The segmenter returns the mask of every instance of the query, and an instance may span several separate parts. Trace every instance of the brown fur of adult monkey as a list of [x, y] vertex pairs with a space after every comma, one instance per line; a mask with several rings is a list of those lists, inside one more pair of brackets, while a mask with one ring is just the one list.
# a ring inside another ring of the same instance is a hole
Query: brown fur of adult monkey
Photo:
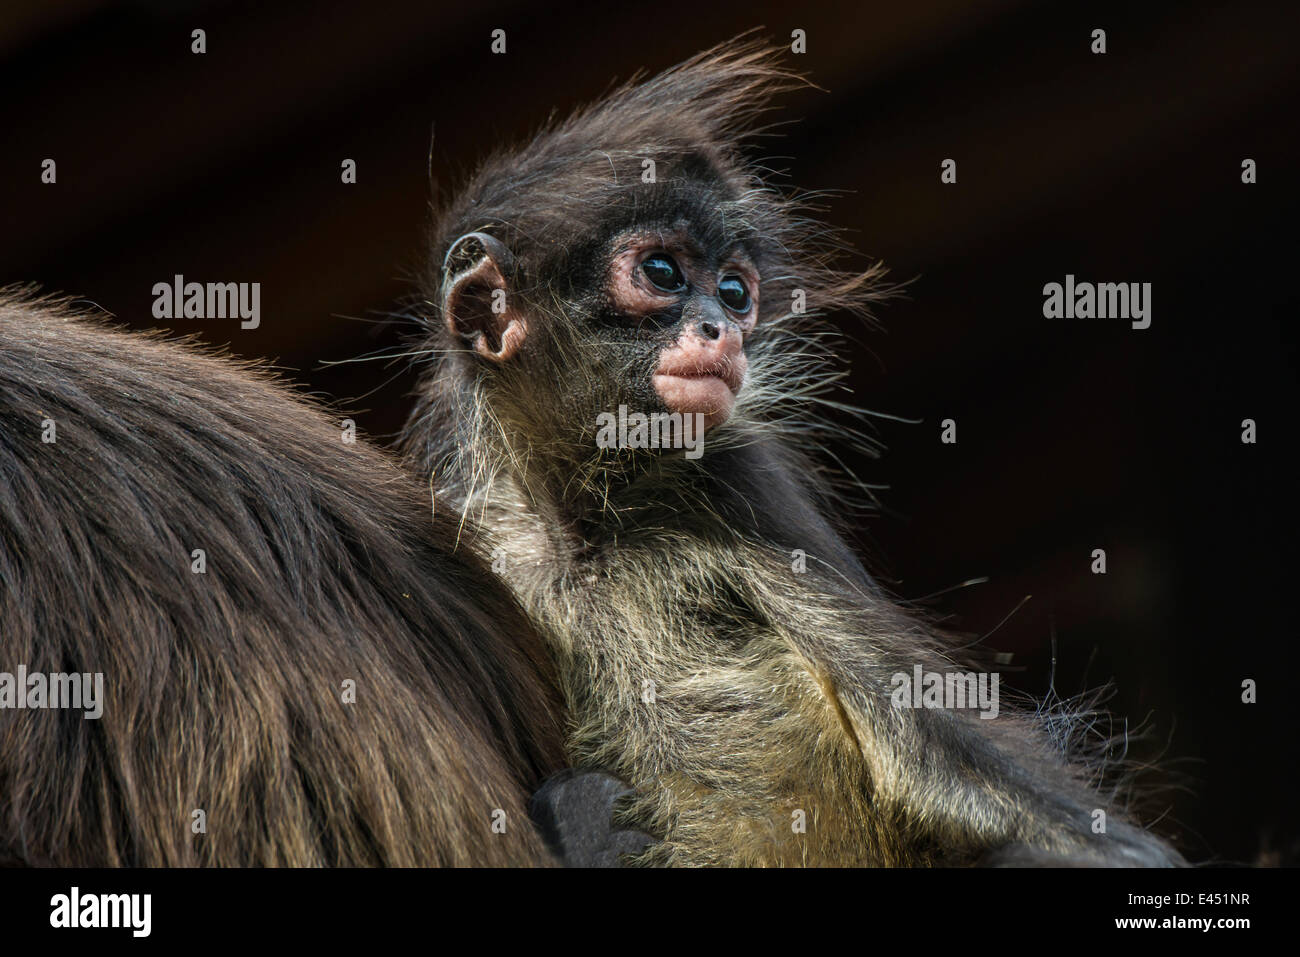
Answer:
[[[429, 491], [363, 441], [345, 445], [338, 423], [260, 370], [152, 336], [129, 335], [13, 290], [0, 293], [0, 673], [103, 673], [101, 714], [91, 720], [75, 709], [17, 709], [12, 685], [0, 700], [0, 865], [117, 866], [513, 865], [551, 863], [552, 856], [526, 814], [527, 796], [563, 759], [557, 696], [546, 653], [516, 602], [459, 540], [457, 517], [443, 510], [431, 521]], [[194, 810], [206, 812], [206, 832], [193, 834]], [[207, 553], [204, 574], [193, 569], [193, 549]], [[347, 679], [356, 681], [355, 702], [341, 701]]]
[[[934, 633], [902, 611], [871, 581], [830, 519], [833, 498], [814, 451], [848, 437], [818, 413], [833, 375], [830, 328], [814, 314], [864, 308], [878, 293], [879, 273], [845, 275], [829, 265], [837, 242], [793, 200], [774, 191], [741, 156], [742, 142], [772, 93], [801, 82], [782, 65], [782, 52], [739, 41], [613, 96], [487, 162], [437, 221], [430, 285], [432, 365], [407, 433], [411, 452], [457, 484], [467, 515], [482, 516], [510, 566], [505, 574], [554, 643], [574, 724], [570, 743], [577, 765], [608, 770], [636, 787], [626, 820], [662, 838], [641, 860], [676, 865], [1058, 863], [1164, 865], [1182, 862], [1172, 847], [1138, 827], [1089, 783], [1090, 765], [1068, 763], [1045, 721], [1028, 714], [980, 721], [967, 711], [898, 708], [891, 705], [892, 675], [958, 668]], [[697, 459], [682, 451], [597, 448], [597, 417], [622, 405], [633, 411], [705, 415], [707, 451]], [[1094, 808], [1108, 811], [1107, 833], [1093, 834]], [[792, 570], [796, 548], [808, 554], [805, 574]], [[806, 297], [807, 315], [791, 310], [799, 289]], [[806, 834], [791, 825], [805, 813]]]

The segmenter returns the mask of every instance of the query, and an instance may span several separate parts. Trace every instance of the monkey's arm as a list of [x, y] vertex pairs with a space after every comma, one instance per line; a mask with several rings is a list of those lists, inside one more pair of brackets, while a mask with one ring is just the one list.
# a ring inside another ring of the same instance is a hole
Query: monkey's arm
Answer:
[[[962, 672], [918, 626], [889, 605], [877, 606], [856, 596], [850, 601], [828, 581], [818, 604], [791, 615], [790, 609], [770, 608], [771, 618], [820, 687], [829, 711], [868, 767], [874, 805], [897, 819], [905, 830], [947, 848], [960, 848], [964, 859], [999, 866], [1049, 865], [1180, 866], [1186, 861], [1166, 842], [1123, 820], [1121, 812], [1081, 779], [1080, 769], [1069, 764], [1033, 718], [1007, 709], [990, 721], [963, 710], [897, 707], [891, 697], [891, 679], [899, 673], [911, 675], [916, 664], [928, 672]], [[1098, 809], [1106, 813], [1104, 833], [1093, 831]], [[773, 591], [760, 600], [778, 603], [783, 599]]]

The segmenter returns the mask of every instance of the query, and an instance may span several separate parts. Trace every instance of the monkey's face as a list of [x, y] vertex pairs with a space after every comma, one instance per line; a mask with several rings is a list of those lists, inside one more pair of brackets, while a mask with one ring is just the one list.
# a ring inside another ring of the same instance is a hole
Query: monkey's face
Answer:
[[601, 338], [641, 360], [625, 364], [632, 376], [645, 375], [647, 382], [629, 382], [629, 397], [650, 396], [667, 412], [701, 416], [706, 429], [720, 424], [730, 416], [738, 392], [743, 386], [748, 365], [743, 338], [754, 326], [758, 312], [758, 275], [752, 260], [739, 245], [711, 249], [693, 239], [686, 227], [667, 231], [629, 231], [614, 238], [609, 255]]
[[534, 302], [512, 286], [524, 272], [507, 246], [485, 233], [469, 233], [453, 244], [445, 259], [443, 312], [449, 330], [472, 347], [478, 368], [486, 374], [497, 420], [515, 419], [516, 429], [580, 451], [592, 449], [592, 434], [602, 416], [669, 415], [671, 428], [694, 436], [729, 419], [749, 369], [744, 345], [759, 316], [759, 271], [744, 243], [726, 233], [713, 216], [648, 218], [643, 205], [638, 220], [611, 224], [573, 249], [563, 264], [548, 271], [565, 277], [545, 284], [553, 299]]

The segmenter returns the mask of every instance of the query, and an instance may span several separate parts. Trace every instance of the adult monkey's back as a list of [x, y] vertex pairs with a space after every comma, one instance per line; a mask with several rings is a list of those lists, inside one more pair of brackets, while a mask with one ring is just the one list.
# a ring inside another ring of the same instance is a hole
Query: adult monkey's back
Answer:
[[968, 667], [932, 631], [899, 608], [867, 575], [838, 527], [819, 451], [853, 440], [822, 413], [841, 406], [831, 356], [834, 329], [818, 314], [863, 307], [873, 296], [875, 274], [849, 275], [832, 268], [837, 241], [806, 207], [774, 190], [744, 157], [744, 142], [771, 93], [796, 83], [779, 51], [744, 42], [715, 50], [548, 127], [522, 149], [490, 158], [438, 220], [430, 280], [432, 364], [408, 434], [414, 450], [458, 486], [469, 514], [483, 514], [511, 564], [508, 576], [553, 642], [575, 724], [570, 744], [579, 764], [608, 770], [637, 789], [627, 821], [662, 838], [642, 860], [686, 864], [873, 864], [1054, 863], [1168, 865], [1182, 860], [1169, 845], [1127, 819], [1122, 804], [1091, 785], [1093, 766], [1057, 746], [1070, 722], [1026, 714], [984, 712], [897, 693], [916, 670], [950, 688]]
[[[152, 336], [129, 335], [75, 316], [63, 306], [0, 293], [0, 672], [13, 676], [0, 690], [0, 864], [101, 865], [491, 865], [545, 863], [550, 856], [525, 813], [527, 795], [563, 759], [546, 656], [513, 599], [457, 539], [458, 518], [446, 512], [431, 520], [428, 492], [363, 443], [344, 444], [339, 427], [263, 372]], [[88, 719], [83, 709], [15, 707], [43, 703], [30, 687], [13, 687], [20, 667], [29, 675], [103, 673], [102, 716]], [[343, 702], [348, 680], [355, 682], [355, 703]]]

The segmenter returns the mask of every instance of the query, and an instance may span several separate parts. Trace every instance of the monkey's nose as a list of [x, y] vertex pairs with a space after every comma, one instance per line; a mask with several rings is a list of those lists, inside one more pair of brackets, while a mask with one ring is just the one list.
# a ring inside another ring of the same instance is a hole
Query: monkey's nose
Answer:
[[709, 339], [716, 340], [720, 338], [721, 334], [721, 329], [718, 324], [711, 321], [704, 321], [699, 324], [699, 328], [702, 334]]

